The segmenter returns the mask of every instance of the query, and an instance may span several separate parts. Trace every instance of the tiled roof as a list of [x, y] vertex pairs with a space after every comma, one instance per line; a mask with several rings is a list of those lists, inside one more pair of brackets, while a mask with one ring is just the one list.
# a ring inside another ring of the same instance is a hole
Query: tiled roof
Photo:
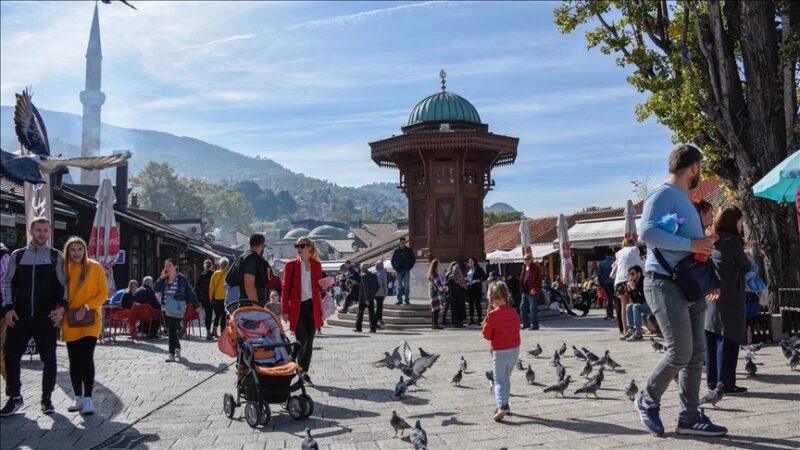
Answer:
[[394, 235], [397, 229], [395, 225], [390, 223], [366, 223], [359, 227], [351, 228], [350, 231], [369, 248], [373, 246], [377, 243], [383, 241], [386, 237]]

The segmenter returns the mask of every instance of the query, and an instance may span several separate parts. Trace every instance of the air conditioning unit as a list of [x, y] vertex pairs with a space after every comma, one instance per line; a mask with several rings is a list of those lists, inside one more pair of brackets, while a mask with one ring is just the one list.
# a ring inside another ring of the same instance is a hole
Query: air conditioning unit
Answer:
[[439, 130], [441, 132], [447, 132], [451, 131], [449, 123], [442, 123], [441, 125], [440, 123]]

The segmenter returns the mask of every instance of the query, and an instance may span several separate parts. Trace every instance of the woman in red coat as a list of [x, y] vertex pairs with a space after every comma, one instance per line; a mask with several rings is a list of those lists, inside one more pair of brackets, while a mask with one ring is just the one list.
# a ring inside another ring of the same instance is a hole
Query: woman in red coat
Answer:
[[287, 262], [284, 268], [282, 291], [282, 319], [290, 323], [290, 330], [294, 332], [296, 340], [302, 343], [297, 355], [297, 361], [303, 372], [303, 379], [309, 386], [313, 384], [308, 374], [312, 355], [313, 343], [316, 330], [322, 327], [323, 323], [320, 290], [318, 282], [322, 277], [322, 267], [318, 257], [318, 252], [313, 241], [307, 237], [300, 237], [295, 245], [299, 257], [292, 261]]

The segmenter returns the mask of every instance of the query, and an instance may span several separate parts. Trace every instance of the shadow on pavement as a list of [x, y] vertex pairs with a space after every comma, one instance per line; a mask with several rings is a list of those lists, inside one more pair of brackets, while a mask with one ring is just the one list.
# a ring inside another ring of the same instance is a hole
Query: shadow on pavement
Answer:
[[324, 392], [333, 397], [361, 400], [378, 403], [386, 403], [399, 401], [404, 404], [423, 405], [430, 403], [427, 399], [419, 398], [407, 393], [402, 398], [398, 399], [393, 396], [394, 391], [389, 389], [360, 388], [356, 389], [342, 388], [331, 386], [325, 386], [315, 385], [315, 389]]
[[[584, 419], [572, 418], [565, 420], [558, 420], [535, 417], [518, 414], [514, 414], [508, 421], [504, 422], [510, 425], [518, 426], [530, 424], [534, 424], [559, 429], [582, 433], [591, 433], [616, 435], [647, 434], [643, 429], [634, 429], [606, 422], [593, 421]], [[510, 420], [517, 418], [527, 419], [522, 421]]]

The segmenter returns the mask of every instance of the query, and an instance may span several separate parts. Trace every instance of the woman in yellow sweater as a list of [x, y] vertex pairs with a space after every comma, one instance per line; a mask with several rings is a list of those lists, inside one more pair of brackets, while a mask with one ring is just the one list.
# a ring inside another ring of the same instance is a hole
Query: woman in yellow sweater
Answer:
[[[68, 313], [64, 315], [62, 326], [62, 339], [66, 344], [69, 360], [69, 373], [75, 395], [75, 403], [67, 409], [71, 412], [79, 411], [83, 414], [94, 414], [92, 395], [95, 373], [93, 357], [94, 350], [101, 331], [101, 307], [107, 301], [108, 293], [105, 271], [100, 264], [88, 258], [86, 243], [79, 237], [71, 237], [65, 245], [64, 254], [66, 261], [63, 265], [65, 283], [67, 287], [67, 303]], [[77, 326], [71, 325], [68, 316], [72, 313], [78, 322], [83, 321], [90, 310], [94, 315], [94, 321], [87, 325]]]
[[225, 279], [228, 271], [229, 261], [227, 258], [221, 258], [219, 263], [220, 269], [214, 272], [211, 277], [209, 285], [209, 298], [214, 314], [213, 328], [212, 337], [219, 337], [217, 330], [219, 326], [220, 334], [227, 324], [226, 321], [225, 300], [226, 296]]

